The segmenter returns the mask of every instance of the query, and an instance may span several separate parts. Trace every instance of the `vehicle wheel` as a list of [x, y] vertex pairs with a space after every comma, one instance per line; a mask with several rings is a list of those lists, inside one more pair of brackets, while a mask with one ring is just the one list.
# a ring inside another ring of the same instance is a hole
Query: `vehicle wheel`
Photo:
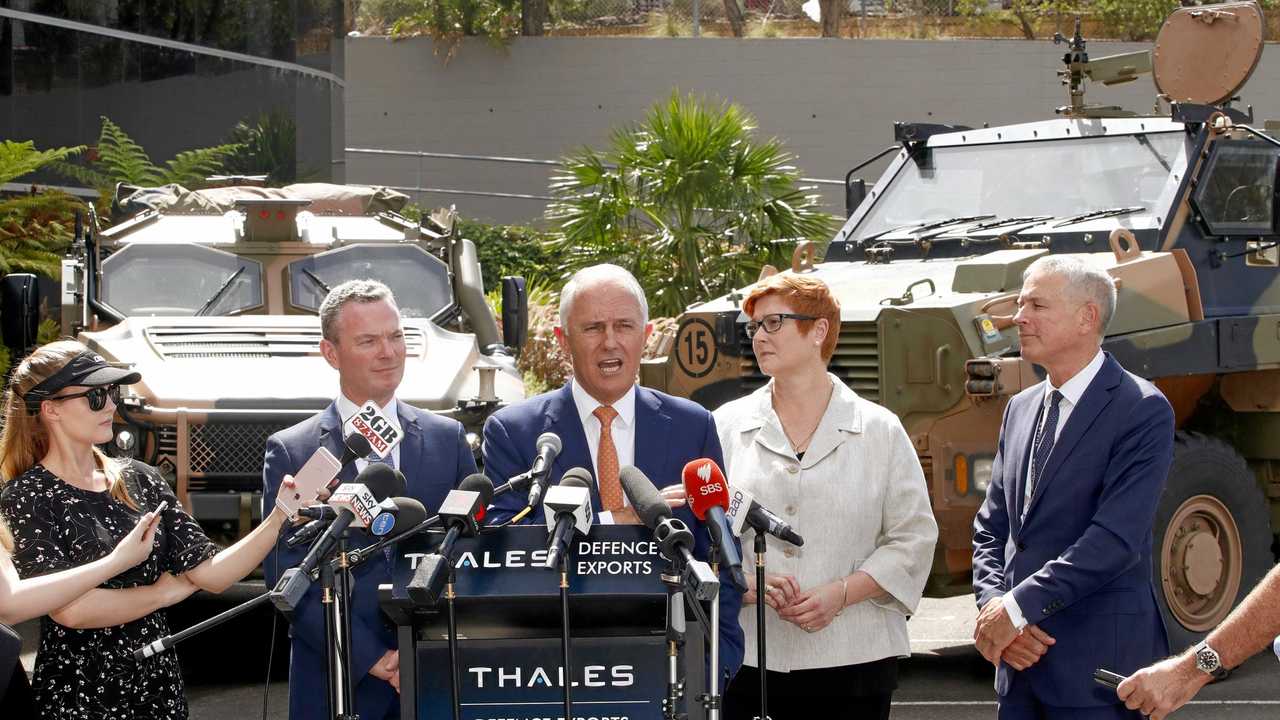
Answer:
[[1172, 652], [1177, 652], [1198, 641], [1221, 622], [1272, 566], [1271, 535], [1266, 501], [1243, 457], [1225, 442], [1202, 434], [1178, 432], [1175, 438], [1174, 457], [1167, 484], [1156, 512], [1153, 542], [1153, 580]]

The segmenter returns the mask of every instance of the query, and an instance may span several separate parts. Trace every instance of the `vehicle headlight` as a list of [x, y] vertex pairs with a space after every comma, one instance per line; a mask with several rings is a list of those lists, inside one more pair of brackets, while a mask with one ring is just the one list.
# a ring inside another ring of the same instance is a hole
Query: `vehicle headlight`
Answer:
[[990, 484], [993, 468], [993, 458], [978, 458], [973, 460], [972, 466], [973, 488], [981, 493], [985, 494]]

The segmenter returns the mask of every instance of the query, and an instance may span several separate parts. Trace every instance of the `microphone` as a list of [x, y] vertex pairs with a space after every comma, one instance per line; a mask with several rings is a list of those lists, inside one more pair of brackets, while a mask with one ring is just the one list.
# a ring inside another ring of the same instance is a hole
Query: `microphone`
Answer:
[[557, 568], [561, 557], [567, 553], [575, 532], [587, 535], [592, 525], [593, 517], [590, 488], [591, 478], [590, 472], [578, 466], [566, 472], [557, 485], [548, 489], [543, 505], [550, 537], [545, 568], [553, 570]]
[[453, 545], [460, 536], [473, 536], [478, 534], [485, 510], [492, 499], [494, 491], [493, 483], [483, 473], [475, 473], [464, 479], [456, 489], [449, 492], [438, 511], [438, 516], [447, 529], [444, 537], [436, 552], [423, 557], [406, 587], [407, 594], [412, 602], [419, 605], [435, 605], [447, 578]]
[[403, 439], [403, 433], [382, 413], [380, 408], [374, 401], [370, 400], [365, 403], [356, 414], [351, 417], [347, 422], [357, 434], [365, 438], [373, 451], [377, 453], [379, 457], [386, 458], [391, 452]]
[[370, 530], [373, 535], [381, 537], [389, 534], [394, 530], [398, 529], [402, 530], [415, 527], [427, 519], [429, 514], [421, 502], [411, 497], [390, 497], [379, 504], [382, 510], [374, 519], [370, 526]]
[[746, 579], [742, 569], [740, 552], [735, 538], [729, 527], [725, 512], [728, 506], [728, 484], [721, 470], [713, 460], [703, 458], [686, 463], [682, 473], [682, 479], [692, 512], [700, 520], [704, 521], [714, 543], [718, 547], [721, 562], [728, 567], [733, 584], [741, 593], [747, 590]]
[[528, 507], [535, 507], [539, 504], [548, 486], [553, 463], [562, 450], [562, 442], [558, 435], [552, 432], [545, 432], [538, 437], [536, 442], [537, 456], [529, 473], [531, 484], [528, 495]]
[[694, 544], [694, 538], [687, 525], [680, 520], [672, 517], [671, 509], [653, 484], [642, 471], [632, 466], [627, 466], [620, 469], [619, 479], [628, 501], [644, 525], [653, 530], [662, 555], [672, 562], [683, 561], [685, 569], [683, 579], [698, 600], [712, 600], [717, 596], [720, 583], [707, 564], [693, 557], [691, 549]]
[[373, 506], [394, 492], [396, 484], [395, 470], [382, 463], [372, 463], [356, 478], [356, 482], [342, 485], [339, 489], [354, 487], [348, 493], [353, 496], [359, 496], [359, 500], [353, 499], [347, 504], [335, 504], [336, 516], [297, 567], [286, 570], [275, 587], [269, 592], [272, 604], [290, 617], [311, 584], [310, 574], [329, 552], [342, 534], [356, 518], [356, 502], [364, 508], [366, 493], [373, 501]]
[[740, 536], [744, 527], [749, 526], [759, 533], [767, 533], [795, 546], [803, 546], [804, 540], [788, 523], [758, 503], [750, 492], [739, 488], [730, 488], [728, 510], [726, 514], [734, 534]]

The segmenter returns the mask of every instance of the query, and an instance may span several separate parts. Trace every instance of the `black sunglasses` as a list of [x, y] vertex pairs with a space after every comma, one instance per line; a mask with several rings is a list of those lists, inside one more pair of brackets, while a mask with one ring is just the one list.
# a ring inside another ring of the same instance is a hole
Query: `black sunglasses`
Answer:
[[776, 333], [781, 327], [784, 320], [788, 319], [803, 320], [816, 320], [816, 317], [801, 314], [789, 313], [778, 313], [774, 314], [765, 315], [760, 322], [751, 321], [746, 323], [745, 328], [747, 334], [749, 338], [754, 336], [762, 326], [766, 332], [770, 334]]
[[121, 405], [121, 387], [118, 383], [105, 386], [97, 386], [83, 392], [49, 397], [47, 400], [58, 401], [83, 397], [87, 399], [90, 410], [95, 412], [104, 409], [108, 396], [116, 406]]

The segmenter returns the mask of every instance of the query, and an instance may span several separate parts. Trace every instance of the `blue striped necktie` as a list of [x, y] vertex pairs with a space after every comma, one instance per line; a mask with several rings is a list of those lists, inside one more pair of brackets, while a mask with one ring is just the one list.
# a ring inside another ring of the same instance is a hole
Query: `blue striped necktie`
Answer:
[[1026, 505], [1029, 506], [1035, 490], [1035, 486], [1044, 470], [1053, 449], [1056, 438], [1056, 431], [1060, 413], [1059, 403], [1063, 396], [1058, 390], [1051, 392], [1049, 407], [1045, 420], [1036, 436], [1031, 466], [1028, 479], [1028, 491], [1026, 497]]

